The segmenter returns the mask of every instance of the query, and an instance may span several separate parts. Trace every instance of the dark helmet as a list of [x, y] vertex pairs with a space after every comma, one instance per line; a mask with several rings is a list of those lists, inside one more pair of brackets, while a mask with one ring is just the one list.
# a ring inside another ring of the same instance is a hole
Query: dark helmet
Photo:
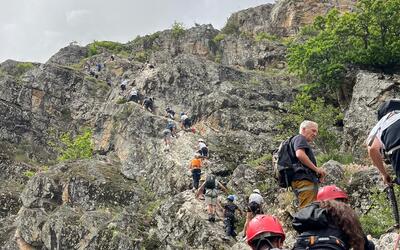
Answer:
[[393, 99], [391, 100], [385, 101], [380, 107], [378, 110], [377, 115], [378, 121], [387, 114], [392, 111], [396, 110], [400, 110], [400, 100]]
[[227, 201], [228, 200], [233, 202], [235, 200], [235, 196], [234, 195], [230, 195], [227, 197]]

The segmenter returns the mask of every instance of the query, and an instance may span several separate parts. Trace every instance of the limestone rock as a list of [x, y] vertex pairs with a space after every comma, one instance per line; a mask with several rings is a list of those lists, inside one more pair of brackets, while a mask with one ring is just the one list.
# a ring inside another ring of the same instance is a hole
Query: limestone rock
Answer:
[[327, 175], [323, 184], [324, 185], [331, 185], [339, 183], [343, 178], [344, 176], [344, 172], [342, 164], [333, 160], [331, 160], [322, 165], [323, 169], [324, 168], [327, 173]]
[[365, 71], [361, 71], [357, 74], [356, 83], [353, 89], [353, 96], [349, 108], [346, 112], [344, 123], [344, 140], [343, 147], [354, 156], [361, 160], [365, 160], [367, 156], [367, 148], [365, 141], [370, 131], [377, 122], [377, 110], [384, 101], [390, 99], [396, 99], [400, 98], [399, 84], [400, 80], [399, 75], [387, 76], [383, 76], [383, 80], [380, 74]]

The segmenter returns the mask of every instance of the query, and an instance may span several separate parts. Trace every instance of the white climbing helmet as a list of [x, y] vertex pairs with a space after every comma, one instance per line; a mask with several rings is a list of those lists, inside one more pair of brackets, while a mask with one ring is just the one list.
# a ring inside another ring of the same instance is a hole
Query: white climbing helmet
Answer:
[[254, 188], [253, 193], [257, 193], [260, 194], [260, 190], [259, 189], [255, 189]]

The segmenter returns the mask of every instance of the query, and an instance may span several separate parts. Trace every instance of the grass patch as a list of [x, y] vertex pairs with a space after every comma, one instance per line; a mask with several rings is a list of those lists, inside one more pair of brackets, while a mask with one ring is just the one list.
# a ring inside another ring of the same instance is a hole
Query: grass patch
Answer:
[[253, 160], [248, 161], [247, 164], [251, 166], [252, 167], [257, 167], [264, 164], [266, 162], [271, 162], [272, 160], [272, 154], [268, 154], [270, 153], [266, 154], [265, 154], [258, 158]]
[[316, 157], [318, 164], [318, 165], [322, 165], [330, 160], [334, 160], [343, 164], [349, 164], [354, 162], [354, 159], [352, 155], [347, 153], [343, 153], [335, 150], [334, 151], [327, 153], [322, 153], [317, 155]]
[[260, 32], [256, 34], [254, 39], [255, 39], [256, 42], [260, 42], [264, 40], [269, 41], [277, 41], [278, 39], [278, 37], [274, 35], [264, 32]]
[[26, 170], [28, 171], [23, 172], [23, 175], [29, 178], [31, 178], [36, 175], [36, 172], [30, 170]]
[[[370, 198], [372, 202], [371, 209], [365, 214], [360, 217], [360, 221], [362, 225], [363, 229], [366, 234], [371, 234], [373, 237], [378, 238], [387, 231], [390, 227], [394, 225], [395, 223], [394, 219], [392, 215], [391, 208], [387, 199], [386, 193], [379, 191], [376, 188]], [[395, 185], [395, 193], [399, 194], [400, 190], [399, 186]], [[397, 200], [399, 200], [399, 195], [396, 195]]]
[[121, 97], [115, 102], [118, 104], [123, 104], [127, 102], [126, 98], [122, 97]]

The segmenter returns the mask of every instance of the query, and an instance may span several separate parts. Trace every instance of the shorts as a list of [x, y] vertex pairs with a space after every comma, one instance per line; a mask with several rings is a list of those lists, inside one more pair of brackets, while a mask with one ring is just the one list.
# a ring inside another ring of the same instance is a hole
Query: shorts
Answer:
[[255, 202], [252, 202], [248, 204], [247, 211], [247, 212], [251, 213], [250, 212], [256, 215], [258, 214], [262, 214], [263, 213], [261, 205]]
[[205, 201], [207, 205], [216, 205], [217, 201], [217, 193], [216, 189], [207, 189], [205, 195]]

